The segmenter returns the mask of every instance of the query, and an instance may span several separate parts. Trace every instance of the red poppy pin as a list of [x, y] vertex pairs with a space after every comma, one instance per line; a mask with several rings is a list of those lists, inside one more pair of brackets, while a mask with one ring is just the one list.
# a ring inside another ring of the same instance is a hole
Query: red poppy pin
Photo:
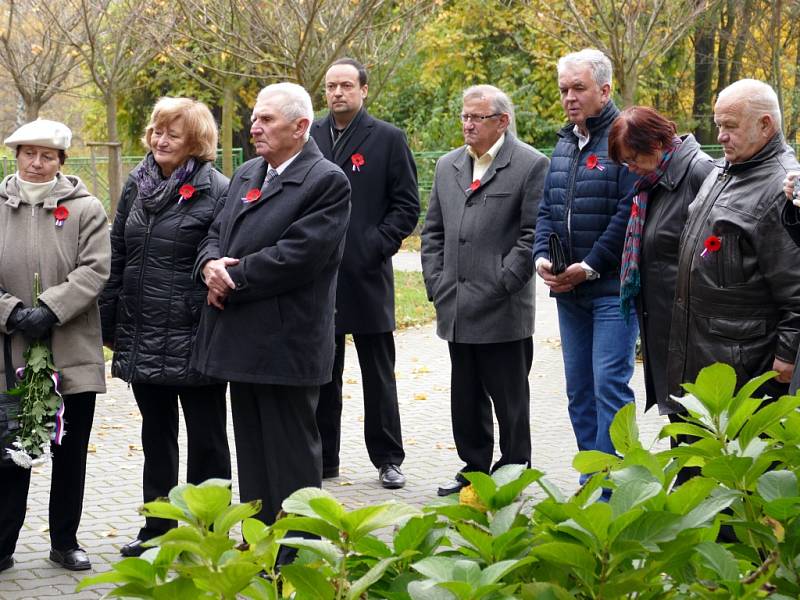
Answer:
[[590, 154], [587, 159], [586, 163], [586, 167], [591, 170], [596, 169], [600, 171], [604, 171], [605, 167], [601, 164], [596, 154]]
[[245, 197], [241, 199], [244, 204], [249, 204], [254, 202], [260, 198], [261, 194], [260, 189], [256, 188], [252, 188], [246, 193]]
[[713, 235], [709, 235], [704, 242], [704, 249], [701, 253], [701, 257], [704, 257], [710, 253], [716, 252], [720, 250], [722, 241], [720, 237]]
[[468, 193], [476, 191], [480, 187], [481, 183], [479, 179], [475, 179], [465, 191]]
[[57, 227], [62, 227], [64, 222], [69, 216], [69, 212], [67, 208], [63, 205], [57, 207], [54, 211], [53, 215], [55, 219], [55, 223]]
[[360, 167], [365, 164], [365, 159], [363, 155], [359, 153], [356, 153], [351, 156], [352, 168], [353, 171], [360, 171]]
[[189, 184], [184, 184], [186, 185], [181, 186], [178, 191], [179, 195], [178, 204], [181, 204], [182, 201], [190, 199], [194, 194], [196, 190], [193, 186]]
[[631, 209], [631, 217], [638, 217], [639, 213], [639, 208], [638, 203], [634, 201], [632, 204]]

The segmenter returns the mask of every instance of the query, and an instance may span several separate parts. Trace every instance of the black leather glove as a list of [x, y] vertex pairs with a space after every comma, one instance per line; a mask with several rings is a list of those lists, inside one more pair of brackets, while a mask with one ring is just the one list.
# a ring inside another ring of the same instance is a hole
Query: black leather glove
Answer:
[[13, 309], [8, 318], [6, 324], [6, 330], [10, 332], [16, 329], [21, 321], [30, 309], [27, 309], [20, 303]]
[[32, 308], [25, 308], [21, 309], [23, 313], [21, 316], [17, 326], [26, 336], [34, 340], [39, 340], [48, 335], [51, 328], [59, 321], [56, 316], [46, 305], [42, 305]]

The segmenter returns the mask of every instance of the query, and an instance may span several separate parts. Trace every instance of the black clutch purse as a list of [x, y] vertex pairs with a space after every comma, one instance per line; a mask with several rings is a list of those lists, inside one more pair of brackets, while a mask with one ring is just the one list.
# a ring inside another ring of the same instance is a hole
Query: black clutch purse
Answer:
[[564, 251], [559, 236], [555, 233], [551, 233], [548, 241], [551, 266], [551, 271], [554, 275], [558, 275], [565, 271], [567, 267]]

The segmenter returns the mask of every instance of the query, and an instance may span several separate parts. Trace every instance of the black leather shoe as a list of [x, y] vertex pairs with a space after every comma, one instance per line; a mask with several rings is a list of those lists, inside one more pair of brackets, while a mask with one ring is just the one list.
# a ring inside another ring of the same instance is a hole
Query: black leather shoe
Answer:
[[339, 466], [337, 465], [332, 467], [323, 467], [322, 478], [325, 479], [329, 479], [339, 477]]
[[66, 569], [73, 571], [81, 571], [91, 569], [91, 563], [85, 551], [81, 548], [77, 548], [61, 551], [51, 548], [49, 557], [51, 561], [61, 566]]
[[0, 572], [7, 570], [14, 566], [14, 562], [13, 555], [8, 555], [0, 558]]
[[120, 550], [120, 554], [125, 557], [138, 557], [140, 556], [151, 547], [144, 547], [144, 540], [138, 539], [138, 538], [122, 546]]
[[460, 490], [469, 485], [469, 482], [459, 474], [455, 478], [439, 486], [437, 492], [438, 496], [445, 496], [460, 492]]
[[393, 464], [385, 464], [380, 467], [379, 472], [379, 480], [382, 486], [386, 489], [396, 489], [403, 488], [406, 483], [406, 479], [398, 466]]

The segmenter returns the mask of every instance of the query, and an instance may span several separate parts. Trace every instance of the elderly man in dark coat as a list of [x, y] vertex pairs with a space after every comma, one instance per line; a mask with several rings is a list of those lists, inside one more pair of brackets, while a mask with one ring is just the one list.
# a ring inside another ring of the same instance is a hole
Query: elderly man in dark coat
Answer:
[[337, 270], [342, 256], [349, 213], [350, 186], [340, 168], [325, 159], [307, 133], [313, 118], [311, 99], [302, 87], [287, 82], [268, 86], [259, 93], [253, 112], [251, 132], [259, 158], [246, 162], [233, 175], [225, 204], [200, 248], [194, 272], [208, 286], [208, 301], [198, 330], [193, 366], [206, 375], [229, 381], [241, 501], [261, 499], [264, 505], [257, 517], [268, 524], [273, 523], [284, 499], [298, 488], [321, 485], [321, 445], [315, 417], [319, 386], [330, 381], [334, 350], [334, 304]]
[[[491, 85], [469, 87], [463, 94], [462, 124], [466, 145], [445, 155], [437, 163], [434, 184], [422, 236], [422, 267], [428, 296], [436, 307], [438, 336], [448, 341], [452, 367], [451, 384], [451, 417], [457, 452], [465, 464], [454, 480], [443, 484], [437, 492], [442, 496], [459, 491], [467, 483], [462, 473], [478, 471], [486, 473], [506, 464], [530, 464], [531, 454], [528, 375], [532, 364], [534, 319], [534, 268], [532, 250], [537, 212], [549, 163], [544, 155], [518, 140], [513, 133], [513, 106], [506, 94]], [[492, 465], [493, 443], [492, 403], [498, 420], [501, 457]]]
[[370, 460], [379, 471], [379, 479], [384, 488], [402, 488], [406, 479], [400, 469], [404, 456], [395, 377], [394, 312], [394, 282], [391, 256], [397, 252], [403, 239], [410, 234], [418, 221], [419, 205], [415, 164], [402, 130], [369, 115], [363, 105], [368, 92], [367, 73], [363, 65], [350, 57], [334, 61], [326, 74], [326, 98], [330, 112], [312, 125], [311, 134], [325, 157], [342, 167], [350, 182], [352, 211], [338, 281], [336, 301], [336, 350], [332, 381], [321, 388], [317, 419], [323, 446], [323, 478], [338, 477], [342, 403], [342, 377], [345, 353], [345, 334], [353, 334], [362, 375], [365, 413], [364, 434]]
[[725, 156], [707, 178], [691, 206], [680, 247], [677, 286], [673, 310], [668, 367], [668, 386], [672, 394], [682, 394], [680, 384], [694, 380], [702, 368], [716, 362], [730, 363], [735, 369], [739, 385], [772, 368], [779, 374], [764, 386], [764, 392], [773, 397], [786, 393], [792, 374], [800, 336], [800, 279], [788, 276], [800, 261], [800, 251], [780, 221], [785, 202], [781, 185], [788, 171], [799, 168], [794, 153], [785, 143], [781, 130], [781, 115], [776, 94], [767, 83], [745, 78], [732, 84], [720, 93], [715, 106], [715, 119]]

